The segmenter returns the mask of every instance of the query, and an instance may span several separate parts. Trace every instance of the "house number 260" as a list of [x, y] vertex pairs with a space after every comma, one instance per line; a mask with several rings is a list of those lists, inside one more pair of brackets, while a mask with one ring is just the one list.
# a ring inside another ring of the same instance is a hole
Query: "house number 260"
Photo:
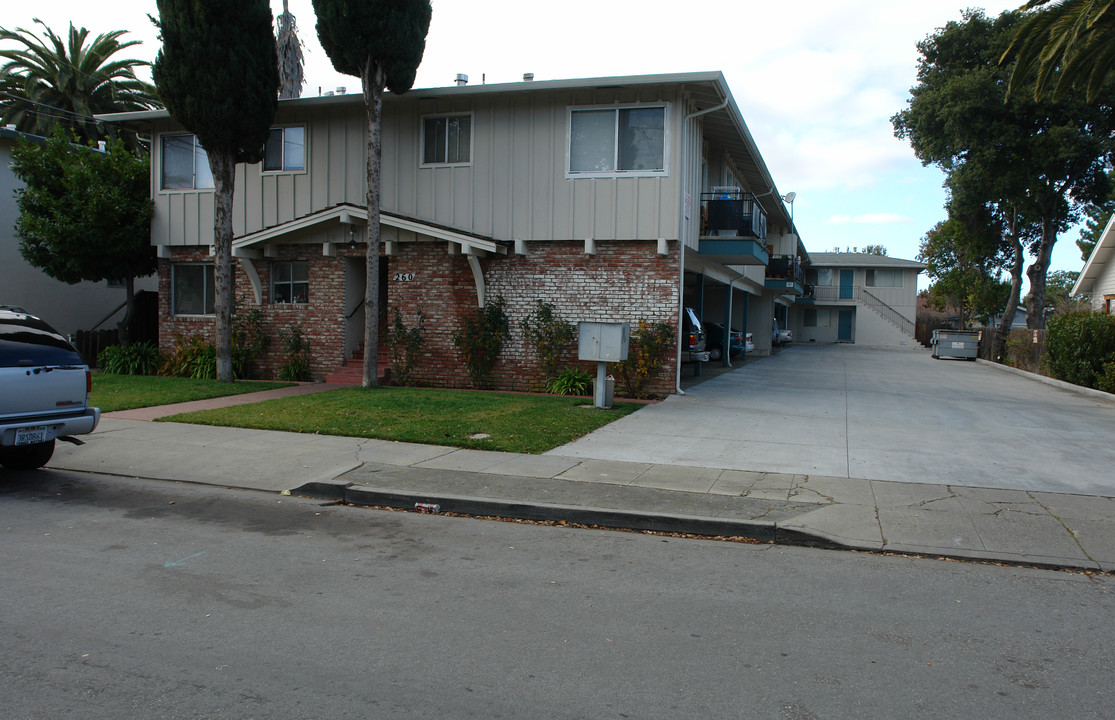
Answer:
[[397, 282], [407, 282], [415, 280], [415, 273], [411, 272], [412, 273], [393, 273], [393, 280]]

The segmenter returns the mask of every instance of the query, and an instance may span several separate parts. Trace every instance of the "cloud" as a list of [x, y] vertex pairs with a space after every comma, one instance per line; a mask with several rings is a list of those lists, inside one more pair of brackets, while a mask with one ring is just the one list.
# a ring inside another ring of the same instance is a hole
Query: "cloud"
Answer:
[[898, 224], [912, 223], [913, 219], [909, 217], [893, 213], [867, 213], [856, 216], [840, 215], [831, 216], [827, 221], [829, 224], [840, 225], [860, 224], [867, 225]]

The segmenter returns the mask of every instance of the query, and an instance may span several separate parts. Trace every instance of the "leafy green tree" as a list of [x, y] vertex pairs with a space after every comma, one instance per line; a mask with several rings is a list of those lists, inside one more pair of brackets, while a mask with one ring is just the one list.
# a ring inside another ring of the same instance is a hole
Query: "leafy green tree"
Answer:
[[69, 132], [56, 125], [53, 135], [42, 144], [21, 139], [12, 152], [12, 170], [26, 185], [16, 191], [16, 202], [20, 212], [15, 229], [21, 239], [20, 252], [26, 261], [56, 279], [73, 285], [82, 281], [125, 280], [127, 309], [119, 327], [123, 344], [128, 345], [128, 326], [134, 310], [134, 278], [150, 275], [156, 268], [156, 254], [150, 243], [151, 201], [149, 197], [149, 161], [136, 156], [118, 139], [108, 140], [106, 153], [75, 144]]
[[1070, 93], [1058, 101], [1036, 101], [1030, 93], [1017, 93], [1004, 101], [1011, 68], [998, 64], [1022, 16], [1009, 11], [992, 20], [979, 11], [966, 11], [961, 22], [951, 22], [919, 44], [918, 83], [912, 90], [908, 108], [892, 117], [896, 136], [909, 140], [922, 163], [936, 165], [968, 196], [964, 203], [992, 205], [999, 219], [1009, 218], [1017, 234], [1031, 238], [1027, 247], [1035, 259], [1026, 270], [1032, 292], [1027, 324], [1032, 328], [1044, 327], [1045, 280], [1057, 236], [1077, 220], [1080, 207], [1105, 197], [1111, 188], [1105, 170], [1114, 149], [1115, 112]]
[[886, 247], [880, 244], [878, 245], [872, 245], [868, 244], [863, 249], [863, 253], [879, 256], [887, 256], [887, 251]]
[[1034, 97], [1058, 97], [1072, 88], [1083, 89], [1089, 102], [1096, 101], [1103, 93], [1108, 74], [1115, 68], [1115, 0], [1059, 0], [1051, 4], [1051, 0], [1029, 0], [1023, 10], [1042, 9], [1025, 18], [1009, 47], [1002, 56], [1003, 62], [1015, 58], [1015, 68], [1010, 80], [1009, 91], [1014, 92], [1029, 84], [1036, 75], [1032, 88]]
[[92, 116], [99, 113], [148, 109], [157, 106], [154, 87], [136, 77], [135, 71], [150, 64], [139, 59], [113, 59], [121, 51], [141, 43], [137, 41], [120, 41], [127, 32], [119, 30], [101, 34], [90, 40], [88, 29], [71, 26], [65, 41], [36, 19], [43, 29], [41, 40], [28, 30], [17, 27], [14, 31], [0, 28], [0, 42], [11, 41], [18, 47], [0, 49], [0, 59], [7, 61], [0, 68], [0, 123], [15, 124], [19, 131], [48, 137], [54, 125], [61, 124], [87, 140], [101, 140], [106, 134]]
[[233, 279], [231, 258], [234, 176], [235, 164], [261, 162], [265, 145], [277, 109], [279, 80], [278, 63], [268, 0], [157, 0], [160, 34], [163, 45], [154, 63], [153, 74], [159, 95], [172, 117], [193, 133], [207, 153], [214, 183], [215, 205], [215, 303], [217, 376], [220, 381], [233, 381], [232, 344]]
[[302, 49], [303, 45], [297, 34], [297, 30], [295, 18], [289, 11], [288, 0], [283, 0], [283, 12], [277, 17], [277, 43], [278, 65], [280, 80], [280, 98], [297, 98], [301, 96], [302, 89], [304, 82], [304, 61]]
[[433, 12], [429, 0], [366, 0], [359, 2], [344, 0], [313, 0], [319, 40], [336, 70], [343, 74], [360, 78], [368, 117], [367, 152], [367, 198], [365, 328], [365, 347], [362, 385], [370, 388], [377, 384], [377, 360], [379, 341], [379, 273], [382, 134], [382, 106], [384, 89], [400, 95], [411, 88], [425, 49], [425, 39]]
[[994, 265], [994, 253], [988, 251], [988, 246], [998, 243], [993, 233], [986, 232], [981, 236], [963, 237], [971, 231], [959, 219], [952, 218], [941, 222], [926, 234], [922, 241], [918, 259], [927, 265], [927, 273], [933, 281], [930, 287], [928, 300], [933, 308], [940, 311], [952, 308], [958, 312], [961, 327], [965, 327], [972, 319], [985, 323], [993, 316], [1003, 311], [1010, 293], [1010, 285], [999, 280], [997, 270]]

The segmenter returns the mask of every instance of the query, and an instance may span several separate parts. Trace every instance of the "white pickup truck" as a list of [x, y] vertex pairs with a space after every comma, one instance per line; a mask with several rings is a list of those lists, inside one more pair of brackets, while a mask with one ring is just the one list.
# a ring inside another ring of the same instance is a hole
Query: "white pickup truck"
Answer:
[[82, 444], [73, 435], [91, 433], [99, 423], [100, 409], [88, 406], [88, 395], [91, 389], [91, 371], [72, 345], [45, 322], [17, 308], [0, 305], [0, 466], [14, 470], [27, 470], [41, 467], [52, 457], [56, 439]]

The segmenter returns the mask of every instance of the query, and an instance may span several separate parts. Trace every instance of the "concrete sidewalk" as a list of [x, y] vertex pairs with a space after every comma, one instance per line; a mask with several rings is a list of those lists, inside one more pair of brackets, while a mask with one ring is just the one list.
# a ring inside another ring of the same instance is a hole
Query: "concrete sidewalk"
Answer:
[[[1013, 489], [1002, 490], [930, 484], [604, 460], [554, 454], [526, 455], [374, 440], [145, 421], [127, 413], [109, 413], [81, 448], [60, 442], [49, 467], [114, 475], [200, 483], [341, 500], [354, 504], [414, 508], [415, 502], [437, 504], [440, 511], [718, 536], [744, 536], [768, 541], [1024, 564], [1115, 573], [1115, 498]], [[207, 408], [329, 388], [320, 384], [201, 402]], [[150, 416], [164, 416], [182, 409], [150, 409]]]

